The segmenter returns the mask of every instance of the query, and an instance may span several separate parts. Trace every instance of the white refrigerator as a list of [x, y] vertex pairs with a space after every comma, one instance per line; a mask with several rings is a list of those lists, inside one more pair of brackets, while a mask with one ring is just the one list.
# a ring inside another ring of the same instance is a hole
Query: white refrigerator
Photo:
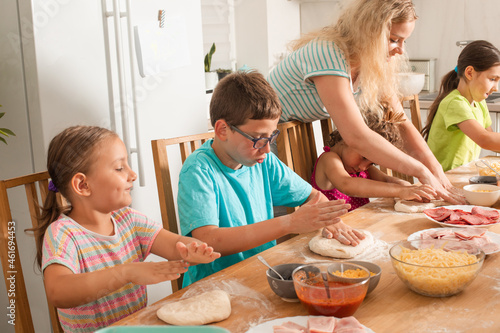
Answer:
[[[0, 111], [7, 113], [0, 121], [0, 127], [10, 128], [17, 135], [8, 139], [8, 145], [0, 144], [0, 180], [45, 170], [47, 148], [51, 138], [66, 127], [79, 124], [104, 126], [116, 130], [128, 146], [132, 166], [139, 175], [133, 190], [133, 207], [161, 222], [150, 142], [152, 139], [174, 137], [207, 131], [206, 95], [204, 81], [201, 7], [200, 0], [2, 0], [0, 6]], [[50, 327], [41, 277], [34, 269], [34, 240], [22, 231], [30, 225], [22, 190], [10, 194], [10, 200], [13, 205], [21, 256], [28, 258], [23, 263], [24, 273], [28, 283], [28, 293], [37, 332], [50, 332]], [[150, 302], [170, 294], [170, 282], [149, 287]], [[4, 283], [0, 288], [0, 306], [6, 310], [7, 300]], [[0, 332], [14, 332], [13, 327], [4, 320], [0, 320]]]

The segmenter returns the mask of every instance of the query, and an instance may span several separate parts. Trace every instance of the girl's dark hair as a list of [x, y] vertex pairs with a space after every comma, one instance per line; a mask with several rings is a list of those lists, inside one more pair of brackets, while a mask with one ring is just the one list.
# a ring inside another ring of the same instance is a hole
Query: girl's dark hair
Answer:
[[[399, 125], [401, 117], [399, 117], [386, 108], [385, 106], [384, 111], [384, 118], [380, 117], [379, 113], [373, 112], [366, 112], [364, 116], [367, 126], [372, 130], [380, 135], [396, 147], [402, 150], [403, 142], [400, 133]], [[334, 130], [330, 135], [330, 140], [326, 143], [331, 147], [343, 140], [338, 130]]]
[[[98, 146], [106, 139], [117, 136], [118, 135], [114, 132], [104, 128], [93, 126], [75, 126], [66, 129], [54, 137], [49, 144], [47, 159], [47, 168], [52, 182], [63, 197], [69, 202], [71, 201], [70, 188], [70, 184], [71, 180], [76, 173], [88, 173], [93, 161], [93, 154]], [[61, 207], [58, 203], [55, 191], [49, 191], [42, 208], [42, 212], [38, 222], [38, 227], [25, 230], [34, 233], [36, 240], [37, 248], [36, 263], [41, 269], [43, 239], [46, 231], [50, 224], [56, 220], [63, 213], [67, 213], [71, 211], [71, 206]]]
[[461, 52], [458, 58], [456, 71], [452, 70], [443, 77], [438, 95], [430, 107], [426, 125], [422, 130], [422, 134], [425, 140], [427, 140], [432, 123], [440, 103], [450, 92], [457, 88], [460, 80], [464, 75], [464, 71], [468, 66], [472, 66], [476, 72], [482, 72], [487, 70], [492, 67], [500, 64], [500, 52], [497, 48], [487, 41], [483, 40], [477, 40], [468, 44]]

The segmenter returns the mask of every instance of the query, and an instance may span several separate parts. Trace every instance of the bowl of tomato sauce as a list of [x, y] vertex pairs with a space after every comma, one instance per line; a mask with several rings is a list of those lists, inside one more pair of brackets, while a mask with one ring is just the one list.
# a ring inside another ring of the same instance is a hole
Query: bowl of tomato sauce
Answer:
[[[340, 281], [329, 274], [329, 268], [334, 262], [317, 262], [299, 266], [293, 271], [292, 276], [296, 293], [301, 303], [310, 315], [333, 316], [340, 318], [345, 317], [352, 316], [360, 306], [366, 296], [369, 284], [369, 276], [361, 279], [348, 279]], [[353, 264], [352, 268], [366, 270], [366, 268]]]

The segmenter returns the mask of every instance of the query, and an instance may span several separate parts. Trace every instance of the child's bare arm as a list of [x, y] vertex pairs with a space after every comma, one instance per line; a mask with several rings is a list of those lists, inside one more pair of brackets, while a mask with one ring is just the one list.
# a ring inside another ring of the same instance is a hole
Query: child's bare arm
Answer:
[[44, 282], [48, 299], [55, 307], [62, 308], [67, 308], [79, 306], [96, 300], [122, 287], [128, 283], [131, 283], [143, 285], [154, 284], [165, 281], [179, 278], [181, 273], [185, 273], [189, 264], [182, 261], [166, 261], [162, 262], [140, 262], [123, 264], [93, 272], [77, 274], [73, 273], [68, 267], [58, 264], [51, 264], [44, 271]]
[[496, 151], [500, 151], [500, 134], [492, 131], [491, 127], [485, 128], [480, 125], [480, 123], [475, 120], [471, 119], [462, 122], [457, 125], [461, 131], [471, 139], [482, 148], [488, 150]]
[[157, 236], [152, 245], [151, 252], [169, 260], [177, 260], [181, 259], [193, 264], [198, 263], [208, 263], [220, 257], [220, 253], [214, 252], [212, 247], [211, 247], [197, 239], [178, 235], [164, 229], [162, 229]]
[[409, 182], [399, 178], [387, 175], [387, 174], [382, 172], [380, 169], [375, 166], [370, 166], [367, 170], [370, 176], [370, 179], [387, 183], [391, 183], [398, 184], [404, 186], [410, 186], [411, 184]]
[[223, 256], [245, 251], [274, 240], [291, 233], [302, 233], [317, 230], [340, 221], [340, 216], [346, 213], [349, 206], [340, 201], [329, 201], [322, 194], [313, 189], [312, 195], [306, 204], [293, 213], [257, 223], [235, 227], [226, 228], [222, 228], [212, 225], [200, 227], [192, 231], [193, 237], [201, 240], [212, 246], [216, 252], [220, 252]]

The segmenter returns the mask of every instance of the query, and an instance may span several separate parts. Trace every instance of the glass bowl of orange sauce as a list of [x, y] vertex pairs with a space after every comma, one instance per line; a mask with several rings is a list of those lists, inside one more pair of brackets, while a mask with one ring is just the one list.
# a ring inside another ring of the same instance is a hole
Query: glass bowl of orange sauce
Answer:
[[363, 270], [368, 272], [365, 278], [345, 279], [340, 279], [330, 273], [333, 262], [317, 262], [299, 266], [293, 271], [292, 276], [296, 293], [301, 303], [310, 315], [333, 316], [340, 318], [345, 317], [352, 316], [360, 306], [366, 296], [369, 284], [370, 275], [365, 267], [359, 265], [348, 263], [349, 269]]

